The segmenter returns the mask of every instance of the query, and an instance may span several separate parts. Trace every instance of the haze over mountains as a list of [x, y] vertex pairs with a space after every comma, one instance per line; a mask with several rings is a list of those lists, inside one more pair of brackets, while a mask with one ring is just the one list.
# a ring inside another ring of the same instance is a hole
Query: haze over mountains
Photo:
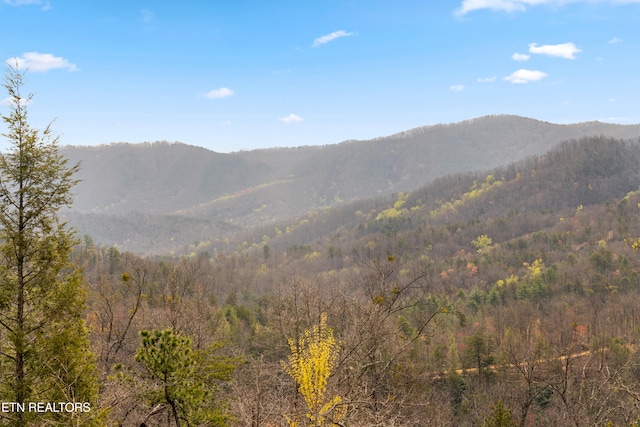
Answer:
[[81, 162], [80, 183], [77, 187], [71, 219], [81, 234], [91, 235], [97, 243], [119, 246], [123, 249], [151, 253], [160, 253], [205, 241], [210, 242], [251, 228], [273, 224], [305, 214], [354, 202], [418, 189], [438, 178], [453, 174], [490, 169], [544, 153], [566, 140], [598, 135], [622, 139], [632, 139], [640, 136], [640, 125], [617, 125], [595, 122], [561, 125], [516, 116], [501, 115], [483, 117], [458, 123], [423, 127], [368, 141], [351, 141], [318, 147], [279, 148], [223, 154], [179, 143], [112, 144], [95, 147], [66, 147], [61, 151], [72, 163]]

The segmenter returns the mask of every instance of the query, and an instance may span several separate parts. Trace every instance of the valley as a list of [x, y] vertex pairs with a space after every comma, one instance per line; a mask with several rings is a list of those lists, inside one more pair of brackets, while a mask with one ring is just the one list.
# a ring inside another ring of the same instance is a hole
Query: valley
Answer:
[[[632, 247], [640, 233], [639, 152], [638, 138], [622, 139], [596, 135], [558, 142], [545, 152], [490, 169], [445, 175], [413, 190], [340, 203], [294, 216], [251, 227], [228, 223], [218, 239], [196, 240], [179, 255], [140, 256], [87, 237], [74, 253], [91, 289], [88, 317], [100, 372], [111, 373], [105, 384], [113, 416], [125, 422], [145, 416], [135, 388], [129, 390], [113, 366], [133, 376], [138, 369], [131, 360], [139, 341], [135, 332], [168, 324], [217, 363], [233, 363], [236, 372], [219, 386], [218, 399], [229, 399], [229, 415], [237, 417], [232, 425], [280, 425], [288, 417], [303, 419], [314, 412], [339, 425], [423, 425], [421, 420], [432, 419], [435, 425], [471, 425], [492, 420], [507, 410], [514, 425], [632, 425], [639, 416], [637, 375], [640, 322], [640, 256]], [[297, 339], [317, 327], [322, 317], [337, 338], [325, 399], [335, 399], [331, 410], [308, 407], [296, 400], [296, 386], [282, 371]], [[216, 204], [250, 199], [271, 186], [255, 185], [254, 189], [218, 197]], [[173, 218], [196, 230], [204, 219], [183, 212]], [[142, 223], [154, 214], [137, 212]]]

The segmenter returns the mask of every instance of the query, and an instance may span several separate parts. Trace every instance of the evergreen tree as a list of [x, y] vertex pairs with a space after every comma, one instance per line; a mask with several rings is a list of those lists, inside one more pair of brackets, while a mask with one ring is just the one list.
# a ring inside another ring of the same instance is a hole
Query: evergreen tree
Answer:
[[[8, 149], [0, 157], [0, 401], [24, 404], [24, 409], [1, 414], [9, 426], [41, 425], [90, 425], [99, 423], [95, 399], [97, 395], [97, 378], [88, 339], [88, 330], [83, 319], [86, 298], [81, 274], [69, 259], [73, 246], [77, 243], [73, 233], [58, 216], [59, 210], [71, 204], [71, 189], [77, 182], [73, 176], [80, 166], [67, 167], [67, 162], [57, 151], [58, 136], [53, 136], [49, 126], [43, 131], [32, 128], [28, 123], [27, 108], [32, 96], [22, 97], [23, 74], [15, 68], [9, 68], [4, 79], [4, 87], [8, 93], [9, 115], [1, 115], [7, 130], [2, 135], [9, 143]], [[67, 405], [57, 412], [30, 408], [28, 402], [76, 402], [81, 405]]]
[[194, 351], [190, 338], [176, 335], [170, 328], [165, 330], [141, 331], [142, 342], [136, 353], [135, 359], [144, 367], [149, 385], [143, 395], [149, 405], [154, 408], [140, 425], [145, 425], [146, 419], [167, 408], [170, 418], [177, 427], [183, 425], [199, 425], [222, 426], [227, 425], [228, 417], [224, 402], [217, 400], [215, 381], [229, 381], [237, 360], [215, 357], [211, 354], [215, 346], [208, 351]]
[[513, 420], [513, 415], [510, 409], [505, 406], [501, 400], [498, 400], [492, 408], [492, 413], [484, 419], [483, 427], [515, 427], [518, 425]]

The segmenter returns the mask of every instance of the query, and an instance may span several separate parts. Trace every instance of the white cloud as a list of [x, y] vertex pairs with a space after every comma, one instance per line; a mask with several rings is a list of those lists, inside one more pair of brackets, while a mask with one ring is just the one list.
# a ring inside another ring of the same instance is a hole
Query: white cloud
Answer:
[[279, 121], [286, 124], [294, 123], [303, 121], [303, 119], [299, 116], [295, 114], [292, 113], [287, 116], [279, 119], [277, 120]]
[[509, 12], [520, 11], [524, 11], [525, 9], [524, 3], [520, 1], [500, 0], [464, 0], [459, 8], [454, 12], [458, 15], [463, 15], [475, 10], [487, 9], [498, 10]]
[[353, 34], [343, 30], [339, 30], [329, 34], [316, 38], [313, 43], [312, 47], [318, 47], [322, 45], [342, 37], [352, 36]]
[[530, 55], [518, 53], [514, 53], [512, 56], [512, 59], [518, 61], [526, 61], [530, 59]]
[[[7, 106], [13, 106], [16, 104], [14, 98], [12, 97], [7, 97], [0, 101], [0, 105]], [[26, 98], [22, 98], [20, 99], [20, 103], [23, 107], [24, 106], [28, 105], [30, 103], [30, 99]]]
[[449, 86], [449, 89], [456, 92], [460, 92], [463, 91], [465, 86], [461, 84], [457, 84], [459, 85], [453, 85]]
[[548, 74], [541, 71], [535, 70], [520, 69], [512, 73], [508, 76], [503, 77], [503, 80], [518, 84], [525, 84], [532, 81], [537, 81], [542, 79], [548, 76]]
[[522, 12], [526, 11], [528, 7], [532, 6], [543, 5], [560, 6], [573, 3], [600, 3], [625, 4], [640, 3], [640, 0], [463, 0], [460, 7], [456, 9], [455, 14], [460, 16], [476, 10], [488, 9], [497, 11], [512, 12]]
[[483, 78], [479, 78], [476, 80], [480, 83], [490, 83], [495, 81], [496, 79], [495, 75], [490, 77]]
[[463, 0], [462, 5], [454, 12], [458, 15], [463, 15], [472, 11], [486, 9], [508, 12], [522, 12], [526, 11], [527, 6], [548, 3], [564, 3], [567, 1], [559, 0]]
[[12, 6], [13, 6], [36, 5], [41, 4], [41, 0], [4, 0], [4, 2]]
[[46, 11], [51, 9], [51, 4], [47, 1], [43, 2], [42, 0], [4, 0], [4, 4], [5, 3], [12, 6], [23, 6], [42, 5], [42, 6], [41, 10]]
[[607, 42], [610, 44], [614, 44], [623, 42], [623, 39], [621, 39], [617, 37], [614, 37]]
[[234, 93], [231, 89], [224, 87], [221, 88], [212, 90], [202, 96], [209, 99], [218, 99], [232, 96], [235, 94]]
[[18, 69], [27, 69], [33, 72], [44, 72], [55, 69], [66, 69], [69, 71], [79, 71], [76, 65], [71, 63], [66, 59], [61, 57], [57, 57], [51, 54], [46, 54], [35, 52], [27, 52], [21, 57], [16, 57], [10, 58], [5, 61], [9, 66], [17, 66]]
[[529, 52], [531, 53], [563, 58], [568, 59], [576, 59], [575, 54], [583, 51], [576, 47], [574, 43], [566, 43], [554, 45], [546, 45], [538, 46], [537, 43], [530, 43], [529, 46]]

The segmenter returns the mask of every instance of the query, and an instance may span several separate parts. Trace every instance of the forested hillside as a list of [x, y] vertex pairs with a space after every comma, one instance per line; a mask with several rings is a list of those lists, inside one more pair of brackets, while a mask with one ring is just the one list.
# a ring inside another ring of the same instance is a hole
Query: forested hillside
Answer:
[[[640, 255], [633, 247], [640, 234], [639, 143], [603, 137], [591, 137], [565, 142], [545, 154], [485, 172], [448, 175], [422, 188], [341, 206], [250, 231], [226, 242], [226, 249], [194, 244], [192, 255], [180, 258], [143, 258], [84, 239], [73, 257], [83, 268], [92, 292], [87, 317], [103, 383], [101, 404], [118, 425], [164, 425], [170, 405], [148, 392], [161, 389], [166, 380], [150, 374], [148, 352], [153, 342], [173, 342], [190, 349], [197, 361], [189, 375], [203, 379], [194, 383], [177, 371], [171, 386], [200, 405], [184, 406], [185, 419], [215, 419], [221, 424], [245, 426], [287, 425], [287, 421], [323, 425], [424, 425], [425, 420], [436, 426], [508, 425], [531, 426], [636, 426], [640, 416], [640, 311]], [[295, 374], [320, 354], [326, 354], [323, 379]], [[167, 329], [183, 340], [178, 342], [167, 333], [140, 337], [138, 331]], [[315, 342], [325, 353], [315, 353], [310, 344]]]
[[283, 148], [222, 154], [177, 143], [133, 144], [115, 144], [97, 147], [67, 147], [63, 151], [73, 164], [79, 160], [82, 165], [70, 220], [84, 234], [88, 234], [101, 243], [139, 252], [156, 254], [181, 253], [192, 243], [222, 241], [242, 229], [249, 229], [348, 204], [401, 191], [412, 191], [442, 176], [494, 168], [535, 155], [541, 155], [564, 140], [592, 135], [603, 135], [619, 138], [640, 137], [640, 125], [615, 125], [593, 122], [569, 125], [560, 125], [514, 116], [484, 117], [454, 124], [423, 127], [387, 137], [366, 141], [351, 141], [320, 147]]
[[446, 225], [450, 228], [455, 224], [477, 221], [482, 218], [494, 219], [504, 217], [507, 213], [528, 216], [532, 212], [557, 212], [583, 205], [603, 203], [614, 198], [624, 197], [628, 192], [636, 190], [640, 181], [640, 173], [637, 167], [640, 152], [637, 144], [600, 137], [593, 137], [565, 142], [543, 155], [534, 157], [492, 170], [464, 174], [448, 175], [412, 192], [394, 194], [390, 199], [384, 197], [360, 201], [346, 206], [321, 212], [313, 212], [296, 220], [291, 220], [244, 233], [234, 250], [249, 246], [258, 247], [264, 240], [281, 251], [293, 245], [313, 244], [338, 234], [349, 241], [367, 233], [387, 232], [397, 233], [405, 229], [413, 232], [416, 225], [424, 223]]

